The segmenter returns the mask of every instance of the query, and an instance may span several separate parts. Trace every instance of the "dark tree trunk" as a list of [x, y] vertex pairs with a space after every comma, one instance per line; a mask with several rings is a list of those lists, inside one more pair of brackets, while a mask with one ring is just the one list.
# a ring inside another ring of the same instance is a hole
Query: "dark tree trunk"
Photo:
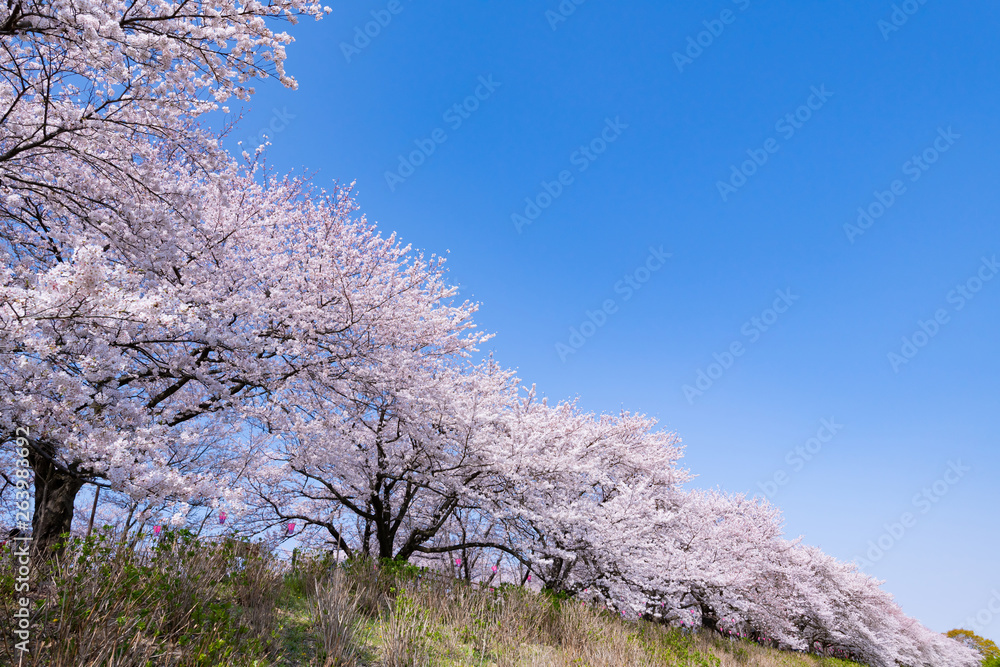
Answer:
[[384, 539], [380, 535], [379, 544], [379, 560], [389, 560], [393, 559], [393, 544]]
[[60, 535], [70, 532], [72, 523], [75, 499], [83, 484], [82, 480], [57, 466], [50, 459], [32, 447], [29, 451], [29, 462], [34, 472], [35, 500], [34, 514], [32, 518], [33, 550], [45, 556], [50, 555], [54, 546], [59, 542]]
[[376, 498], [373, 504], [375, 508], [375, 536], [378, 546], [378, 555], [379, 559], [393, 559], [394, 535], [391, 529], [391, 516], [389, 512], [382, 503], [381, 499]]
[[545, 580], [543, 584], [543, 588], [554, 592], [560, 592], [563, 588], [565, 576], [563, 569], [565, 560], [560, 557], [553, 557], [552, 562], [546, 573]]
[[719, 620], [715, 611], [709, 606], [699, 601], [702, 619], [702, 626], [707, 629], [713, 632], [720, 633], [718, 626], [718, 622]]

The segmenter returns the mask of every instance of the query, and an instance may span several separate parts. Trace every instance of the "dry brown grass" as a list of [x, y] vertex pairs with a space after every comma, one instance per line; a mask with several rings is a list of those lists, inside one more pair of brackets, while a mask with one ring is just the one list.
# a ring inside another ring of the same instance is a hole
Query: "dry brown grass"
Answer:
[[55, 667], [125, 667], [155, 665], [171, 666], [220, 664], [237, 654], [248, 656], [244, 664], [266, 664], [278, 648], [272, 640], [278, 603], [283, 583], [275, 562], [248, 544], [230, 541], [207, 544], [168, 537], [154, 550], [134, 551], [109, 532], [88, 542], [70, 545], [60, 560], [36, 566], [29, 595], [32, 607], [31, 652], [16, 651], [11, 623], [14, 601], [14, 578], [8, 562], [0, 566], [0, 586], [4, 618], [0, 620], [0, 664]]
[[[846, 667], [848, 663], [764, 649], [745, 642], [735, 643], [705, 635], [685, 635], [677, 630], [646, 622], [629, 622], [616, 615], [573, 601], [512, 586], [488, 588], [407, 566], [354, 562], [344, 565], [318, 559], [300, 559], [293, 570], [251, 545], [230, 541], [200, 543], [190, 538], [167, 537], [161, 550], [136, 553], [108, 535], [67, 549], [67, 557], [47, 572], [36, 571], [32, 587], [33, 610], [32, 651], [22, 664], [26, 667], [489, 667]], [[13, 573], [8, 559], [0, 565], [0, 664], [18, 665], [19, 654], [12, 648]]]
[[612, 615], [572, 601], [560, 600], [514, 587], [487, 589], [426, 573], [418, 579], [411, 577], [399, 581], [395, 590], [392, 608], [379, 627], [381, 644], [379, 653], [385, 665], [415, 667], [426, 665], [492, 665], [498, 667], [512, 667], [525, 665], [613, 667], [671, 665], [697, 665], [708, 667], [716, 663], [708, 656], [699, 655], [694, 649], [693, 641], [668, 628], [647, 623], [626, 623]]
[[696, 641], [699, 650], [712, 653], [720, 659], [720, 667], [857, 667], [852, 663], [834, 658], [818, 656], [800, 653], [779, 651], [762, 647], [750, 642], [736, 642], [707, 634], [699, 634]]
[[358, 608], [358, 596], [352, 594], [351, 584], [344, 572], [336, 570], [323, 580], [317, 581], [314, 587], [314, 596], [311, 600], [311, 607], [316, 629], [320, 639], [321, 653], [320, 658], [323, 662], [324, 667], [356, 667], [359, 663], [361, 653], [359, 632], [362, 621]]

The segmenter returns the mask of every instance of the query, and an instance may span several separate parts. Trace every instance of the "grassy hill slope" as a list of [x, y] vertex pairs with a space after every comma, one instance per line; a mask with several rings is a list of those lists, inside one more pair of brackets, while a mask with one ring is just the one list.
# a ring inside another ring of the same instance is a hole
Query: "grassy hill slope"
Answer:
[[616, 667], [639, 666], [730, 667], [849, 667], [850, 662], [767, 649], [746, 641], [732, 641], [706, 634], [686, 633], [654, 623], [630, 621], [578, 601], [557, 599], [515, 586], [482, 587], [411, 567], [358, 563], [337, 567], [304, 558], [292, 569], [248, 544], [232, 541], [206, 543], [167, 533], [155, 549], [137, 549], [109, 533], [70, 546], [59, 563], [33, 566], [29, 596], [32, 602], [30, 653], [24, 656], [15, 647], [14, 624], [16, 573], [8, 553], [0, 561], [0, 664], [44, 665], [48, 667], [129, 666], [243, 666], [530, 667]]

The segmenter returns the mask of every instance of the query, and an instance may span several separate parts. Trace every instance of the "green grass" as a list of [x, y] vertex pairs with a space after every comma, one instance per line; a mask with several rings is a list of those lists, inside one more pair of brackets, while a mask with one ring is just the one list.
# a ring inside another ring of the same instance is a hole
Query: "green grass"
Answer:
[[[162, 667], [272, 667], [627, 667], [677, 666], [682, 667], [848, 667], [846, 662], [766, 649], [748, 642], [734, 642], [707, 635], [687, 635], [662, 625], [631, 621], [577, 602], [509, 586], [485, 588], [405, 565], [355, 562], [337, 567], [320, 559], [300, 558], [294, 571], [251, 545], [234, 541], [200, 542], [188, 534], [168, 534], [152, 553], [135, 553], [109, 533], [70, 544], [61, 563], [34, 574], [31, 595], [33, 612], [32, 653], [20, 664], [51, 667]], [[17, 664], [20, 657], [13, 647], [14, 576], [9, 557], [0, 562], [0, 664]]]

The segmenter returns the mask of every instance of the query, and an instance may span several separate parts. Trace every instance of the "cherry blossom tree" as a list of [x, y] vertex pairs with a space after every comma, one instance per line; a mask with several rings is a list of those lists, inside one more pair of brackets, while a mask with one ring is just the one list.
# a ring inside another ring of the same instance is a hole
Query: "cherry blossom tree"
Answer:
[[[469, 346], [482, 337], [468, 332], [473, 305], [449, 305], [455, 290], [444, 283], [440, 260], [426, 261], [390, 238], [382, 238], [364, 219], [351, 217], [355, 208], [347, 190], [327, 195], [311, 193], [303, 182], [285, 179], [256, 182], [253, 171], [241, 173], [233, 167], [206, 196], [206, 212], [189, 258], [171, 281], [116, 261], [112, 254], [91, 245], [81, 247], [24, 287], [8, 268], [2, 286], [0, 378], [13, 400], [2, 407], [3, 427], [12, 431], [15, 424], [32, 424], [33, 466], [36, 471], [36, 532], [42, 543], [67, 529], [74, 496], [81, 482], [103, 477], [120, 490], [160, 496], [184, 495], [197, 502], [234, 501], [229, 484], [219, 484], [223, 448], [205, 446], [208, 441], [237, 443], [248, 419], [268, 428], [282, 415], [274, 406], [298, 388], [331, 387], [352, 374], [352, 367], [383, 353], [379, 346], [395, 337], [400, 346], [421, 340], [446, 354]], [[429, 334], [446, 326], [450, 337]]]
[[633, 611], [669, 623], [697, 624], [716, 632], [747, 638], [776, 648], [814, 651], [877, 666], [975, 665], [974, 656], [958, 644], [906, 617], [879, 582], [859, 571], [854, 564], [840, 562], [817, 549], [782, 537], [780, 512], [759, 498], [697, 490], [676, 494], [658, 507], [634, 503], [641, 520], [631, 522], [629, 530], [618, 533], [618, 546], [599, 545], [601, 554], [614, 554], [613, 569], [604, 569], [587, 590], [595, 598], [627, 613]]
[[[515, 389], [512, 374], [491, 363], [473, 367], [462, 363], [472, 339], [452, 336], [463, 315], [441, 309], [444, 318], [435, 317], [433, 302], [414, 302], [406, 314], [421, 332], [393, 328], [395, 336], [378, 341], [371, 356], [352, 366], [351, 375], [330, 385], [303, 387], [290, 385], [284, 404], [290, 407], [287, 418], [268, 416], [266, 421], [275, 438], [269, 455], [249, 483], [257, 500], [256, 530], [293, 520], [321, 529], [320, 543], [329, 543], [350, 557], [357, 555], [408, 560], [414, 553], [431, 550], [428, 544], [455, 521], [458, 511], [475, 509], [475, 490], [490, 473], [490, 453], [508, 397]], [[470, 548], [464, 542], [453, 549]]]
[[321, 16], [325, 9], [311, 0], [269, 0], [246, 3], [223, 0], [168, 1], [132, 0], [13, 0], [0, 6], [0, 123], [0, 251], [10, 258], [4, 263], [26, 270], [45, 270], [73, 249], [89, 243], [118, 255], [117, 260], [169, 272], [187, 257], [183, 249], [175, 246], [199, 220], [207, 183], [229, 163], [216, 135], [198, 126], [198, 120], [230, 99], [249, 100], [253, 79], [273, 76], [289, 88], [297, 84], [284, 70], [285, 48], [292, 37], [272, 29], [278, 21]]
[[[170, 291], [203, 248], [203, 205], [211, 199], [213, 184], [231, 169], [216, 136], [198, 127], [197, 119], [232, 98], [248, 100], [251, 79], [274, 76], [287, 87], [296, 84], [283, 70], [288, 34], [273, 31], [274, 21], [323, 14], [322, 6], [306, 0], [279, 0], [241, 4], [229, 1], [164, 2], [103, 0], [13, 0], [0, 7], [0, 240], [4, 288], [20, 291], [4, 293], [4, 354], [22, 362], [21, 380], [34, 360], [47, 358], [70, 375], [116, 376], [107, 366], [105, 335], [125, 334], [113, 321], [127, 321], [151, 333], [158, 315], [183, 319]], [[7, 374], [15, 406], [4, 409], [6, 428], [20, 403], [32, 394], [54, 403], [65, 398], [72, 408], [40, 425], [42, 439], [30, 438], [40, 516], [53, 524], [35, 532], [43, 543], [70, 521], [69, 503], [88, 474], [86, 457], [59, 461], [59, 438], [74, 437], [70, 411], [80, 409], [108, 425], [119, 419], [99, 395], [115, 385], [112, 381], [93, 387], [88, 408], [77, 383], [62, 384], [57, 370], [47, 385], [17, 385], [14, 371]], [[140, 452], [164, 436], [132, 415], [127, 438]], [[37, 317], [50, 322], [52, 339], [39, 331]], [[189, 448], [191, 433], [174, 439], [174, 447]], [[95, 451], [115, 449], [110, 434]], [[109, 450], [95, 456], [108, 459]]]
[[484, 499], [519, 553], [532, 562], [544, 586], [553, 590], [574, 591], [596, 587], [614, 587], [617, 582], [615, 575], [629, 558], [630, 538], [646, 533], [667, 508], [680, 485], [690, 477], [677, 464], [683, 451], [675, 434], [656, 429], [654, 421], [636, 414], [596, 415], [582, 412], [572, 403], [551, 404], [537, 397], [533, 388], [512, 407], [506, 438], [498, 451], [495, 489]]

